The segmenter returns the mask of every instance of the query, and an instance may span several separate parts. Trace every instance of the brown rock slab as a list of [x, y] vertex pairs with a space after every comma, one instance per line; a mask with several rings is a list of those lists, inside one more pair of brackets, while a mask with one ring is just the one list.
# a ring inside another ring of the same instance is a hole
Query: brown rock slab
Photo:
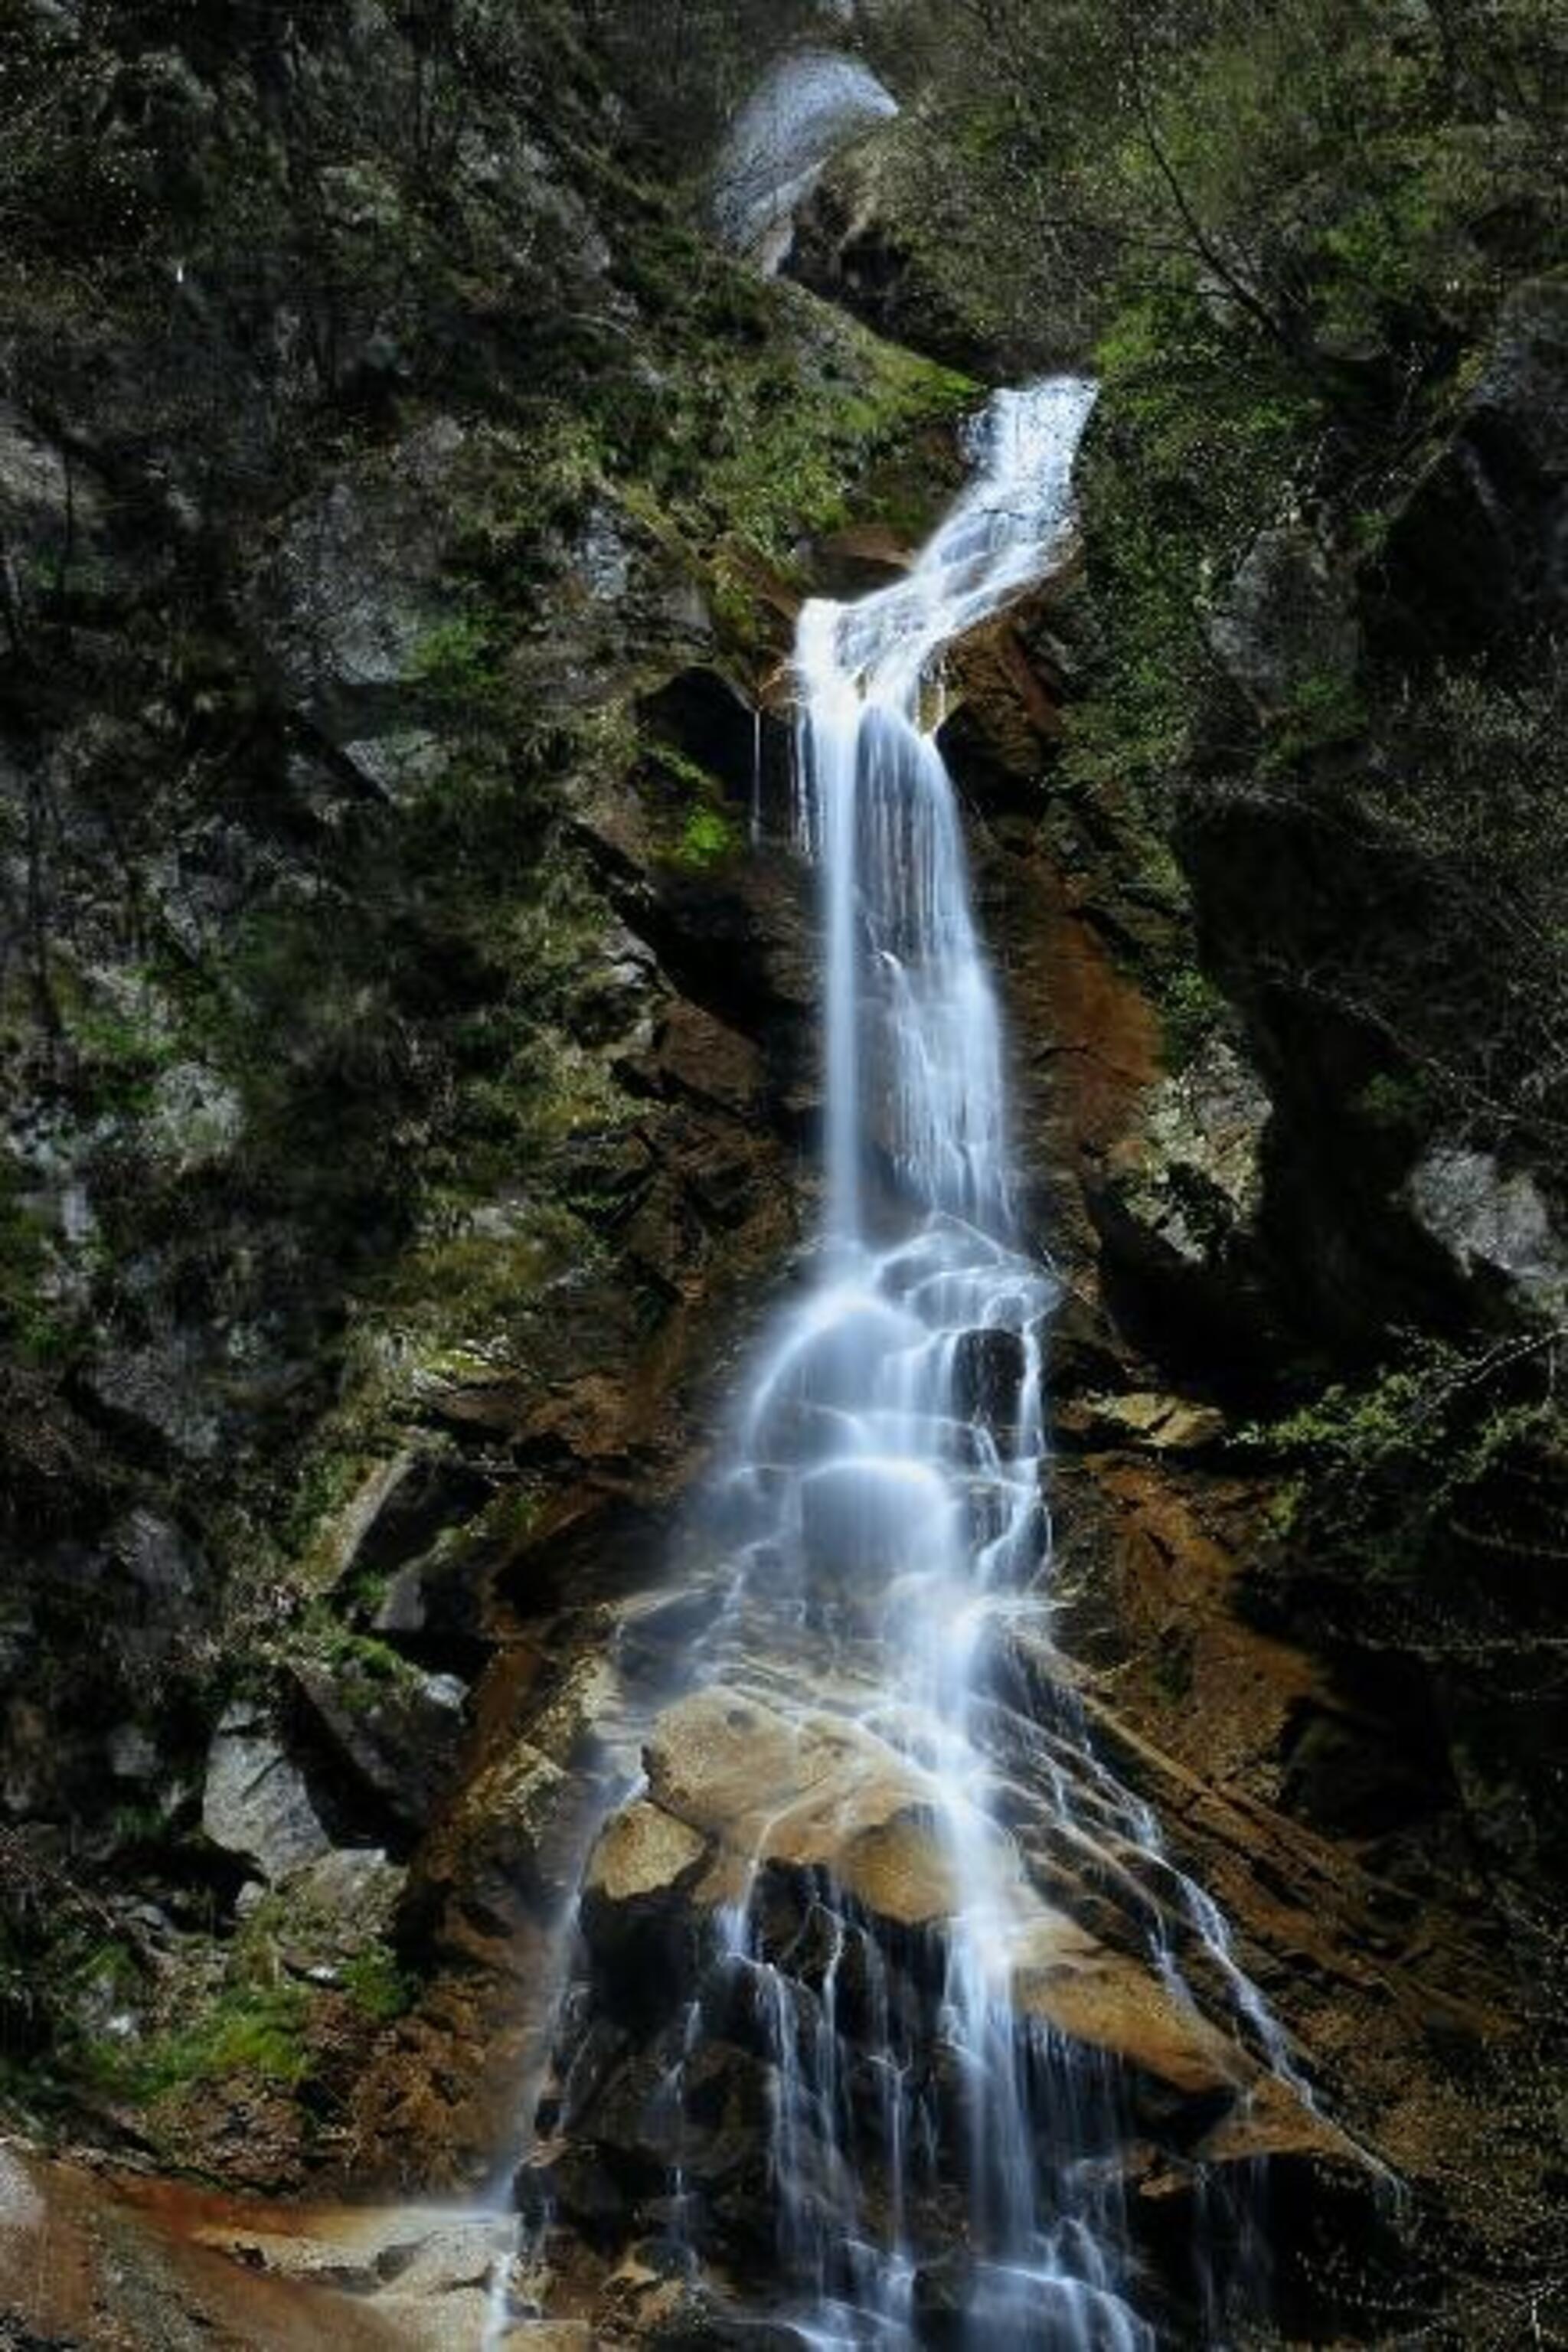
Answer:
[[[695, 1694], [661, 1716], [645, 1754], [654, 1801], [689, 1825], [717, 1838], [731, 1860], [829, 1871], [850, 1897], [895, 1926], [927, 1925], [952, 1915], [959, 1899], [953, 1867], [937, 1824], [937, 1790], [919, 1767], [849, 1719], [815, 1712], [793, 1718], [740, 1692], [720, 1687]], [[711, 1900], [724, 1899], [735, 1883], [732, 1871], [708, 1890]]]
[[1068, 2037], [1101, 2050], [1188, 2098], [1237, 2091], [1255, 2070], [1235, 2044], [1170, 1991], [1146, 1968], [1102, 1946], [1079, 1925], [1061, 1915], [1047, 1914], [1027, 1935], [1025, 1949], [1015, 1957], [1012, 1976], [1014, 1997], [1019, 2008]]
[[620, 1906], [677, 1888], [692, 1876], [709, 1856], [709, 1842], [695, 1831], [644, 1799], [623, 1809], [608, 1822], [595, 1846], [584, 1884], [584, 1899]]

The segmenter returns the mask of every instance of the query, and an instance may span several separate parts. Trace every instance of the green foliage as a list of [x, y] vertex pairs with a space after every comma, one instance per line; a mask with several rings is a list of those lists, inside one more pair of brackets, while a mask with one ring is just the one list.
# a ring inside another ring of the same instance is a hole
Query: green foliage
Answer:
[[[1381, 757], [1356, 776], [1354, 796], [1332, 816], [1339, 849], [1384, 875], [1415, 913], [1399, 922], [1352, 932], [1318, 954], [1310, 979], [1316, 992], [1379, 1034], [1394, 1064], [1375, 1110], [1424, 1111], [1427, 1124], [1482, 1132], [1551, 1167], [1568, 1138], [1568, 684], [1550, 671], [1542, 685], [1450, 670], [1429, 677], [1420, 697], [1380, 715]], [[1403, 1096], [1397, 1107], [1386, 1088], [1397, 1083]]]
[[1314, 754], [1363, 737], [1369, 720], [1364, 696], [1353, 677], [1340, 672], [1327, 672], [1298, 681], [1284, 709], [1270, 719], [1258, 762], [1259, 772], [1267, 776], [1287, 773]]
[[698, 808], [687, 816], [674, 856], [674, 862], [689, 868], [702, 868], [721, 863], [737, 854], [742, 845], [742, 836], [732, 817], [710, 808]]
[[1312, 392], [1270, 354], [1260, 354], [1253, 368], [1239, 368], [1224, 321], [1189, 288], [1131, 292], [1109, 327], [1097, 355], [1102, 415], [1115, 434], [1092, 434], [1080, 479], [1085, 524], [1093, 547], [1096, 606], [1114, 616], [1087, 698], [1068, 713], [1068, 772], [1091, 785], [1110, 777], [1126, 782], [1157, 813], [1188, 757], [1193, 726], [1214, 671], [1203, 622], [1215, 588], [1238, 564], [1263, 513], [1282, 498], [1321, 413]]
[[425, 688], [439, 704], [453, 704], [465, 710], [491, 700], [498, 689], [499, 673], [495, 625], [491, 617], [470, 612], [457, 614], [435, 625], [421, 639], [409, 664], [412, 681]]
[[311, 2062], [306, 2037], [313, 1998], [304, 1986], [286, 1982], [268, 1986], [239, 1986], [224, 1991], [190, 2023], [167, 2031], [118, 2062], [100, 2053], [100, 2063], [109, 2080], [138, 2098], [149, 2102], [172, 2092], [215, 2084], [233, 2075], [248, 2075], [289, 2088], [297, 2087], [310, 2073]]
[[374, 1637], [351, 1630], [325, 1609], [321, 1609], [309, 1624], [303, 1638], [316, 1648], [321, 1663], [332, 1672], [341, 1693], [350, 1706], [373, 1705], [377, 1695], [400, 1684], [410, 1685], [417, 1680], [416, 1672], [395, 1650]]
[[1358, 395], [1342, 370], [1388, 337], [1410, 341], [1421, 367], [1448, 363], [1447, 341], [1480, 328], [1523, 245], [1542, 250], [1563, 234], [1563, 92], [1568, 82], [1568, 26], [1540, 0], [1495, 0], [1484, 9], [1392, 9], [1367, 0], [1158, 0], [1138, 9], [1108, 10], [1089, 0], [987, 0], [981, 39], [967, 10], [920, 9], [939, 93], [897, 145], [896, 200], [909, 215], [921, 261], [956, 310], [997, 335], [1033, 320], [1080, 349], [1121, 305], [1129, 287], [1187, 286], [1233, 328], [1238, 351], [1265, 340], [1333, 394]]
[[741, 826], [723, 803], [721, 782], [695, 761], [674, 746], [658, 742], [649, 747], [647, 768], [668, 864], [698, 872], [721, 865], [742, 850], [744, 840]]
[[1479, 1491], [1498, 1467], [1535, 1449], [1560, 1447], [1567, 1432], [1552, 1387], [1555, 1336], [1502, 1341], [1477, 1349], [1410, 1334], [1399, 1359], [1364, 1384], [1335, 1383], [1276, 1422], [1244, 1431], [1242, 1442], [1290, 1465], [1293, 1474], [1274, 1529], [1281, 1540], [1300, 1542], [1328, 1556], [1346, 1554], [1367, 1573], [1402, 1580], [1432, 1573], [1431, 1554], [1464, 1499]]
[[418, 1980], [401, 1967], [387, 1947], [378, 1944], [347, 1961], [341, 1971], [344, 1989], [359, 2011], [375, 2023], [388, 2023], [409, 2012], [418, 1993]]
[[1194, 1061], [1227, 1013], [1226, 1000], [1205, 973], [1194, 965], [1179, 965], [1163, 977], [1160, 998], [1165, 1066], [1173, 1072], [1179, 1072]]
[[[59, 2054], [68, 2073], [93, 2084], [104, 2093], [143, 2107], [241, 2075], [294, 2089], [304, 2080], [311, 2065], [306, 2037], [314, 2000], [308, 1988], [292, 1982], [233, 1982], [196, 1998], [188, 2014], [148, 2031], [110, 2032], [100, 2025], [78, 2028], [67, 2038]], [[115, 2000], [145, 2001], [146, 1983], [123, 1947], [112, 1945], [92, 1948], [77, 1964], [76, 1981], [100, 2009]]]

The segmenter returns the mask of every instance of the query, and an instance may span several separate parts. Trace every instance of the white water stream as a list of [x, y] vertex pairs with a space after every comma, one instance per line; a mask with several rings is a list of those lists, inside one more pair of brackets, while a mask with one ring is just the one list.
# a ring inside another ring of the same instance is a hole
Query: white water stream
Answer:
[[[1021, 2032], [1011, 1982], [1043, 1915], [993, 1816], [994, 1769], [976, 1730], [996, 1628], [1021, 1606], [1042, 1607], [1050, 1542], [1045, 1507], [1040, 1334], [1054, 1285], [1016, 1234], [1001, 1025], [993, 981], [977, 937], [956, 798], [935, 740], [942, 651], [1051, 568], [1070, 525], [1070, 469], [1094, 388], [1064, 378], [995, 396], [975, 431], [973, 482], [903, 581], [848, 606], [814, 601], [799, 621], [801, 839], [821, 873], [825, 950], [826, 1204], [816, 1276], [758, 1369], [731, 1484], [739, 1519], [752, 1518], [731, 1617], [746, 1662], [790, 1652], [792, 1633], [827, 1651], [858, 1720], [922, 1775], [960, 1903], [948, 1939], [940, 2025], [963, 2087], [972, 2261], [962, 2284], [966, 2334], [993, 2345], [1137, 2346], [1152, 2340], [1119, 2294], [1086, 2108], [1100, 2096], [1061, 2053]], [[917, 2332], [907, 2210], [933, 2170], [937, 2126], [893, 2023], [884, 2026], [875, 2138], [891, 2187], [877, 2221], [856, 2210], [853, 2092], [843, 2081], [828, 1969], [822, 2025], [805, 2047], [780, 2011], [776, 2179], [784, 2252], [816, 2341], [905, 2343]], [[838, 2210], [812, 2191], [797, 2144], [827, 2138], [850, 2152]], [[1060, 2152], [1040, 2156], [1055, 2120]]]

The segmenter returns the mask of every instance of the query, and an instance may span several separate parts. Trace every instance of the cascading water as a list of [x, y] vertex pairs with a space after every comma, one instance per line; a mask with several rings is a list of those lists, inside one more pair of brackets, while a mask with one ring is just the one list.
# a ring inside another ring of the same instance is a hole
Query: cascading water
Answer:
[[[808, 1281], [759, 1357], [711, 1501], [722, 1606], [689, 1660], [685, 1814], [706, 1831], [724, 1807], [701, 1782], [756, 1787], [739, 1809], [745, 1834], [707, 1880], [706, 1959], [670, 2000], [639, 2127], [665, 2169], [659, 2224], [695, 2263], [706, 2256], [688, 2108], [710, 2034], [761, 2051], [767, 2082], [767, 2179], [751, 2191], [774, 2211], [766, 2297], [810, 2343], [886, 2347], [934, 2340], [1066, 2352], [1133, 2352], [1160, 2339], [1142, 2307], [1121, 2187], [1129, 2130], [1127, 2067], [1095, 2004], [1129, 1997], [1157, 2036], [1210, 2053], [1221, 2104], [1260, 2080], [1302, 2094], [1277, 2025], [1235, 1960], [1216, 1907], [1163, 1857], [1151, 1814], [1096, 1759], [1049, 1639], [1050, 1570], [1040, 1342], [1055, 1285], [1017, 1229], [996, 992], [976, 932], [956, 797], [936, 741], [942, 650], [1052, 568], [1070, 527], [1070, 471], [1094, 387], [1066, 377], [996, 396], [975, 428], [973, 484], [903, 580], [851, 605], [811, 602], [798, 624], [798, 839], [820, 874], [825, 975], [825, 1202]], [[596, 2063], [590, 2036], [578, 2042], [551, 2115], [569, 2130]], [[1194, 1969], [1229, 2032], [1203, 2020], [1188, 1986]], [[1080, 1922], [1112, 1909], [1121, 1924], [1108, 1942]], [[1208, 2293], [1207, 2340], [1222, 2341], [1222, 2295]]]
[[[738, 1517], [756, 1514], [737, 1597], [746, 1656], [789, 1654], [788, 1626], [762, 1635], [759, 1616], [793, 1618], [834, 1653], [846, 1699], [864, 1726], [922, 1774], [954, 1895], [938, 2020], [959, 2084], [969, 2179], [967, 2326], [991, 2342], [1136, 2345], [1145, 2334], [1119, 2295], [1091, 2148], [1099, 2095], [1042, 2036], [1021, 2029], [1012, 1980], [1048, 1922], [993, 1821], [994, 1775], [973, 1718], [986, 1694], [987, 1634], [1037, 1585], [1047, 1557], [1038, 1332], [1052, 1285], [1015, 1235], [1000, 1019], [975, 929], [955, 794], [933, 736], [933, 664], [945, 647], [1047, 569], [1068, 525], [1071, 464], [1094, 390], [1067, 378], [995, 397], [978, 428], [974, 483], [904, 581], [852, 606], [808, 604], [799, 624], [801, 836], [821, 872], [826, 958], [826, 1207], [818, 1276], [761, 1368], [731, 1489]], [[934, 2186], [937, 2117], [890, 2032], [882, 2059], [878, 2128], [888, 2185], [880, 2241], [853, 2209], [812, 2208], [796, 2141], [853, 2136], [838, 2062], [832, 1967], [809, 2049], [780, 2014], [777, 2173], [786, 2252], [816, 2305], [812, 2331], [826, 2339], [906, 2338], [914, 2266], [906, 2207]], [[1042, 2163], [1037, 2140], [1054, 2125], [1065, 2161]]]

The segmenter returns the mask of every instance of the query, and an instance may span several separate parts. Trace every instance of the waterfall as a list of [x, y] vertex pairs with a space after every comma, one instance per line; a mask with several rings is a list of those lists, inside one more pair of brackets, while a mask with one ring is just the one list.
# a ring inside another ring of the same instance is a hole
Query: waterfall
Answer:
[[[972, 430], [972, 483], [905, 577], [854, 604], [808, 603], [798, 622], [796, 837], [819, 877], [824, 979], [823, 1207], [805, 1279], [756, 1355], [705, 1510], [716, 1609], [684, 1659], [685, 1697], [650, 1727], [628, 1814], [664, 1805], [662, 1838], [680, 1856], [684, 1926], [653, 1938], [622, 2019], [561, 2048], [552, 2128], [592, 2138], [606, 2080], [618, 2130], [665, 2183], [646, 2207], [692, 2276], [710, 2260], [709, 2189], [772, 2211], [766, 2258], [744, 2231], [752, 2292], [810, 2345], [886, 2348], [935, 2341], [999, 2352], [1143, 2352], [1161, 2337], [1143, 2304], [1122, 2179], [1143, 2063], [1205, 2120], [1277, 2092], [1299, 2116], [1310, 2105], [1279, 2026], [1236, 1959], [1218, 1908], [1165, 1858], [1153, 1818], [1094, 1755], [1067, 1669], [1054, 1651], [1041, 1340], [1057, 1286], [1018, 1222], [997, 992], [977, 931], [957, 798], [939, 748], [943, 651], [1052, 569], [1071, 529], [1071, 467], [1095, 389], [1068, 377], [996, 394]], [[1201, 2192], [1190, 2283], [1210, 2341], [1262, 2235], [1219, 2189]], [[745, 2135], [711, 2122], [723, 2052], [765, 2082], [765, 2178], [744, 2174]], [[607, 1997], [604, 1960], [579, 1982], [574, 2015]], [[548, 2213], [550, 2166], [540, 2158], [523, 2202]], [[1137, 2051], [1105, 2022], [1110, 2011], [1132, 2020]]]
[[[992, 2345], [1136, 2346], [1152, 2340], [1119, 2294], [1101, 2175], [1091, 2160], [1105, 2094], [1044, 2036], [1020, 2032], [1014, 1980], [1052, 1924], [994, 1824], [994, 1773], [975, 1721], [991, 1699], [992, 1635], [1017, 1607], [1042, 1608], [1048, 1558], [1038, 1334], [1054, 1286], [1016, 1234], [1000, 1013], [976, 930], [956, 796], [935, 740], [942, 652], [1050, 566], [1069, 527], [1071, 461], [1094, 397], [1089, 383], [1065, 378], [996, 395], [974, 431], [973, 484], [904, 580], [852, 605], [811, 602], [799, 620], [801, 840], [820, 870], [825, 962], [826, 1193], [817, 1275], [758, 1368], [731, 1483], [740, 1521], [752, 1513], [736, 1613], [741, 1663], [783, 1654], [801, 1629], [831, 1657], [854, 1715], [923, 1785], [954, 1897], [936, 2021], [962, 2086], [972, 2262], [962, 2284], [965, 2332]], [[814, 2198], [799, 2143], [852, 2134], [828, 1978], [824, 2019], [807, 2042], [781, 2018], [775, 2166], [784, 2246], [815, 2341], [903, 2343], [917, 2329], [911, 2207], [929, 2189], [937, 2126], [927, 2097], [908, 2093], [914, 2053], [888, 2027], [876, 2132], [888, 2179], [881, 2242], [863, 2212]], [[874, 1969], [868, 1937], [839, 1912], [832, 1934]], [[737, 1940], [767, 1968], [765, 1938], [741, 1925]]]
[[835, 155], [874, 126], [898, 114], [898, 103], [859, 58], [840, 52], [808, 50], [785, 56], [766, 74], [736, 119], [718, 164], [714, 205], [716, 223], [727, 242], [753, 257], [767, 274], [774, 274], [786, 259], [795, 234], [795, 216]]

